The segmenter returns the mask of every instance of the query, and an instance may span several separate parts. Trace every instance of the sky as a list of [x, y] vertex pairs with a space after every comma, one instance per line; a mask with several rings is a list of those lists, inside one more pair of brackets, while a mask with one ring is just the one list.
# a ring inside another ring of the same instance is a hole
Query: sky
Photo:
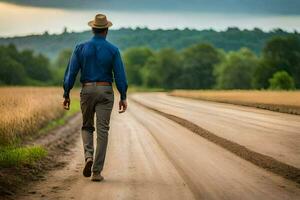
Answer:
[[107, 10], [115, 10], [119, 11], [123, 10], [138, 11], [136, 10], [147, 11], [148, 10], [175, 11], [212, 12], [256, 13], [291, 14], [300, 14], [300, 0], [162, 0], [93, 0], [0, 0], [4, 2], [13, 2], [17, 4], [45, 7], [66, 8], [70, 9], [79, 8], [80, 10], [85, 9], [104, 8]]
[[[136, 28], [137, 27], [147, 27], [151, 29], [171, 29], [175, 28], [182, 29], [187, 28], [203, 30], [204, 29], [225, 30], [229, 27], [238, 27], [242, 29], [252, 29], [257, 27], [267, 31], [277, 28], [280, 28], [291, 32], [295, 30], [300, 31], [300, 14], [285, 13], [275, 12], [276, 11], [262, 13], [258, 12], [252, 13], [240, 10], [239, 12], [227, 12], [214, 9], [208, 10], [209, 5], [205, 11], [201, 11], [189, 10], [190, 4], [184, 9], [178, 10], [178, 4], [170, 6], [170, 10], [152, 9], [137, 9], [131, 10], [129, 5], [129, 9], [117, 9], [119, 8], [109, 9], [106, 7], [97, 7], [85, 9], [73, 8], [62, 6], [47, 6], [39, 7], [26, 4], [26, 6], [6, 3], [0, 1], [0, 37], [8, 37], [42, 33], [46, 31], [50, 33], [61, 33], [65, 26], [71, 31], [82, 31], [88, 29], [87, 22], [93, 18], [96, 13], [105, 13], [114, 24], [113, 28], [116, 29], [124, 27]], [[125, 0], [121, 2], [133, 2], [137, 0]], [[167, 3], [175, 0], [165, 0], [163, 6]], [[34, 1], [30, 2], [49, 2], [46, 0]], [[208, 0], [190, 0], [197, 2]], [[273, 10], [279, 9], [275, 5]], [[241, 2], [250, 0], [238, 0]], [[225, 0], [234, 2], [235, 0]], [[79, 0], [68, 1], [75, 2]], [[289, 2], [294, 0], [285, 0]], [[271, 1], [269, 0], [260, 0], [263, 1]], [[158, 0], [151, 0], [154, 2]], [[50, 2], [56, 2], [56, 0]], [[115, 0], [110, 1], [115, 2]]]

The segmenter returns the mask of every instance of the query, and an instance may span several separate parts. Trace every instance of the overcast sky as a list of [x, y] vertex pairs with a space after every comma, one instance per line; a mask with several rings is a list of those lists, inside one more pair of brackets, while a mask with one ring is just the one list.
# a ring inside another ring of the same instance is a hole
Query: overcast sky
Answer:
[[[300, 15], [296, 14], [287, 13], [286, 9], [290, 7], [295, 7], [289, 10], [295, 12], [300, 8], [292, 5], [298, 5], [300, 0], [220, 0], [216, 1], [208, 0], [188, 0], [184, 1], [174, 0], [154, 0], [150, 1], [134, 0], [110, 0], [104, 3], [100, 0], [29, 0], [14, 0], [19, 4], [12, 4], [0, 1], [0, 37], [14, 36], [43, 33], [47, 31], [50, 33], [61, 33], [65, 26], [71, 31], [81, 31], [89, 29], [87, 22], [93, 18], [98, 13], [102, 13], [107, 14], [109, 19], [113, 21], [114, 29], [125, 27], [126, 28], [147, 27], [151, 29], [172, 29], [176, 28], [181, 29], [188, 28], [201, 30], [206, 29], [213, 29], [218, 31], [225, 30], [229, 27], [237, 27], [241, 29], [252, 29], [257, 27], [263, 30], [268, 31], [278, 28], [292, 32], [295, 30], [300, 31]], [[258, 6], [272, 1], [269, 7]], [[135, 7], [142, 7], [139, 9], [132, 9]], [[80, 9], [85, 6], [87, 9]], [[228, 2], [225, 6], [224, 2]], [[284, 6], [281, 2], [285, 2]]]

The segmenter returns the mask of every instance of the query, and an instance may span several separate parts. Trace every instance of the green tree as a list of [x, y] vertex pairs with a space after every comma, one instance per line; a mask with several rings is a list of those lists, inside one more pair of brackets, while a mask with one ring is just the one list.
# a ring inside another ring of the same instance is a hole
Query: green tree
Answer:
[[130, 85], [141, 85], [142, 83], [141, 71], [143, 67], [146, 63], [149, 58], [153, 56], [153, 53], [149, 48], [145, 47], [137, 47], [133, 48], [130, 48], [124, 52], [124, 62], [126, 69], [128, 81]]
[[15, 45], [14, 44], [10, 44], [6, 46], [2, 46], [3, 53], [4, 51], [6, 55], [12, 59], [20, 63], [20, 56], [18, 51]]
[[[52, 70], [53, 77], [52, 82], [55, 85], [62, 85], [65, 71], [69, 62], [70, 56], [71, 58], [72, 50], [70, 49], [64, 49], [66, 50], [62, 50], [59, 54], [53, 65]], [[77, 85], [78, 85], [77, 81], [76, 84]]]
[[56, 59], [53, 67], [55, 68], [66, 69], [67, 66], [70, 58], [72, 54], [72, 50], [70, 49], [65, 49], [61, 51]]
[[0, 59], [2, 64], [1, 63], [0, 72], [0, 76], [1, 82], [2, 82], [8, 85], [20, 85], [25, 84], [25, 80], [26, 76], [24, 69], [22, 65], [15, 61], [10, 58], [5, 58], [4, 60]]
[[41, 54], [39, 54], [36, 56], [35, 56], [33, 51], [31, 50], [25, 50], [20, 53], [19, 58], [18, 57], [19, 62], [23, 64], [27, 75], [30, 79], [36, 80], [44, 82], [50, 81], [52, 77], [52, 74], [49, 67], [50, 67], [50, 64], [49, 59]]
[[244, 48], [236, 52], [232, 52], [228, 53], [224, 61], [215, 67], [214, 75], [216, 76], [216, 88], [223, 89], [250, 89], [252, 84], [252, 78], [254, 70], [258, 65], [258, 59], [255, 54], [248, 49]]
[[1, 62], [0, 71], [0, 81], [2, 84], [19, 85], [31, 85], [31, 84], [35, 85], [39, 84], [45, 85], [49, 83], [48, 81], [52, 79], [52, 74], [49, 68], [49, 59], [41, 54], [35, 55], [32, 50], [26, 50], [19, 52], [16, 47], [12, 44], [6, 46], [0, 46], [0, 64]]
[[212, 88], [215, 83], [215, 79], [213, 75], [214, 66], [221, 61], [221, 55], [219, 51], [215, 48], [209, 44], [197, 44], [199, 45], [194, 45], [186, 49], [182, 52], [183, 62], [183, 68], [182, 73], [178, 80], [181, 84], [181, 88], [198, 89], [207, 89]]
[[277, 36], [268, 41], [265, 46], [263, 52], [262, 64], [257, 68], [255, 75], [255, 80], [254, 82], [257, 88], [268, 88], [268, 81], [276, 71], [280, 71], [284, 70], [292, 76], [295, 81], [296, 88], [300, 88], [300, 42], [299, 37], [294, 36], [282, 37]]
[[0, 79], [2, 84], [13, 85], [20, 85], [25, 83], [26, 76], [25, 71], [22, 65], [14, 60], [9, 56], [7, 52], [7, 48], [1, 47], [0, 48], [0, 64], [1, 62], [0, 69]]
[[277, 70], [276, 67], [269, 65], [265, 62], [262, 60], [261, 59], [259, 63], [257, 66], [254, 70], [252, 81], [252, 84], [253, 88], [260, 89], [265, 89], [269, 87], [269, 81], [268, 81], [276, 71]]
[[145, 65], [142, 71], [143, 79], [144, 86], [152, 87], [156, 87], [169, 89], [177, 87], [178, 82], [177, 78], [181, 73], [181, 62], [180, 57], [177, 52], [173, 49], [162, 49], [149, 59]]
[[142, 81], [142, 85], [146, 87], [158, 87], [162, 88], [161, 83], [160, 75], [158, 75], [158, 69], [161, 68], [157, 65], [159, 65], [159, 62], [156, 56], [155, 55], [151, 57], [150, 57], [145, 65], [142, 69], [141, 71]]
[[295, 89], [295, 84], [293, 78], [285, 71], [279, 71], [275, 73], [271, 79], [269, 79], [270, 85], [269, 89], [278, 90], [290, 90]]

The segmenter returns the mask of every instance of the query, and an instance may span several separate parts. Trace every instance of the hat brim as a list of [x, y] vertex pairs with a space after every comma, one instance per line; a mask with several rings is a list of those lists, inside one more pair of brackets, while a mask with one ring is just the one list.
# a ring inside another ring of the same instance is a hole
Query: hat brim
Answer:
[[94, 23], [94, 20], [90, 21], [89, 20], [88, 24], [90, 27], [95, 28], [102, 29], [111, 27], [113, 25], [112, 22], [108, 21], [107, 20], [108, 23], [106, 25], [102, 26], [100, 26]]

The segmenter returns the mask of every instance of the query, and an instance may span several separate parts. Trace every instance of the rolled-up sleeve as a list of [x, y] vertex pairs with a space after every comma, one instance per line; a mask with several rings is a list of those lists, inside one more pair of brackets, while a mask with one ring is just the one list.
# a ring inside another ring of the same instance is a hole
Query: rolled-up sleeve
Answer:
[[76, 78], [76, 77], [78, 73], [80, 68], [80, 64], [78, 56], [78, 52], [79, 48], [80, 47], [76, 46], [74, 51], [73, 52], [68, 64], [67, 68], [65, 72], [63, 86], [64, 90], [64, 94], [63, 97], [65, 98], [69, 98], [69, 94], [71, 89], [73, 88]]
[[121, 57], [119, 50], [117, 50], [114, 56], [113, 67], [114, 77], [118, 91], [119, 91], [121, 98], [121, 100], [126, 100], [126, 96], [128, 86], [126, 76], [125, 70]]

